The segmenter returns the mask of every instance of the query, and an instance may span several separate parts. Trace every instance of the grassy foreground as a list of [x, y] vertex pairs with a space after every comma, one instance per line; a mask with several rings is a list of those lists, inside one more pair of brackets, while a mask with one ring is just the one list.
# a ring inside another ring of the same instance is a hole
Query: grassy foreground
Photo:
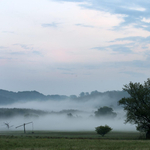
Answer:
[[135, 132], [136, 133], [118, 132], [112, 132], [105, 136], [107, 137], [102, 138], [94, 132], [54, 132], [38, 131], [33, 134], [30, 133], [24, 134], [21, 132], [5, 132], [0, 133], [0, 150], [10, 150], [8, 149], [15, 150], [150, 150], [150, 140], [138, 139], [142, 137], [140, 137], [139, 133]]

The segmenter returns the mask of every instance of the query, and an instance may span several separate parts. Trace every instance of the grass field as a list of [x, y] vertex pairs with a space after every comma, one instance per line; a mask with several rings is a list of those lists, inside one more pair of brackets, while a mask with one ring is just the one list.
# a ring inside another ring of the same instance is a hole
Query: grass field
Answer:
[[33, 135], [30, 131], [25, 134], [24, 135], [22, 131], [10, 131], [6, 132], [0, 132], [0, 150], [10, 150], [8, 149], [17, 150], [150, 150], [150, 140], [145, 140], [144, 136], [137, 132], [111, 132], [104, 137], [102, 137], [98, 135], [94, 132], [65, 132], [39, 131], [35, 131]]

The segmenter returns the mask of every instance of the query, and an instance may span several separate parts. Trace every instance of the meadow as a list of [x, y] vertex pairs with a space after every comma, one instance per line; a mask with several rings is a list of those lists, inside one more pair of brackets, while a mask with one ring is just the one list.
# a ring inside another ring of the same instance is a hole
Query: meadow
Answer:
[[33, 134], [30, 130], [25, 134], [21, 131], [1, 131], [0, 134], [0, 150], [10, 150], [8, 149], [15, 150], [150, 150], [150, 140], [145, 140], [145, 135], [138, 132], [121, 132], [114, 131], [109, 133], [103, 137], [99, 136], [96, 132], [91, 132], [87, 131], [81, 132], [82, 131], [78, 132], [46, 131], [34, 131], [34, 133]]

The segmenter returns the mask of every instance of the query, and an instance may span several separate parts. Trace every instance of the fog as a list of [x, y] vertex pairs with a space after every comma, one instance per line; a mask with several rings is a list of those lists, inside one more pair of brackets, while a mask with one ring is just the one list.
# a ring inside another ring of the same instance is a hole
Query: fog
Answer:
[[[135, 125], [128, 124], [130, 123], [125, 124], [125, 113], [121, 107], [115, 107], [113, 108], [112, 104], [108, 105], [107, 106], [112, 107], [115, 113], [116, 111], [117, 115], [114, 119], [110, 118], [96, 118], [94, 112], [100, 107], [106, 106], [105, 102], [99, 102], [98, 100], [94, 99], [94, 100], [79, 102], [80, 101], [67, 100], [55, 101], [51, 100], [42, 102], [40, 101], [23, 102], [5, 106], [5, 105], [1, 106], [1, 108], [26, 108], [38, 110], [41, 110], [49, 112], [48, 114], [36, 117], [32, 117], [26, 118], [22, 116], [4, 119], [2, 120], [0, 130], [5, 130], [7, 129], [5, 125], [4, 126], [4, 122], [9, 122], [10, 126], [12, 125], [14, 126], [8, 130], [23, 130], [23, 126], [16, 129], [16, 126], [22, 125], [24, 123], [33, 122], [33, 126], [30, 124], [26, 125], [26, 130], [36, 130], [67, 131], [94, 131], [96, 126], [105, 125], [109, 125], [115, 131], [134, 131], [136, 130]], [[68, 116], [69, 111], [70, 112], [72, 116]], [[67, 110], [65, 111], [62, 110]]]

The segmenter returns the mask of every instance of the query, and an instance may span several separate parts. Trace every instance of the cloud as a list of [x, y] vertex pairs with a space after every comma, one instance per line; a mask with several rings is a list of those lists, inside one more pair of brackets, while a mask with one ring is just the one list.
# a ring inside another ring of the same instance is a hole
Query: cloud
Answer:
[[41, 52], [37, 51], [28, 51], [30, 52], [22, 51], [15, 51], [7, 53], [11, 55], [17, 55], [15, 56], [20, 55], [21, 57], [21, 55], [25, 57], [28, 57], [26, 56], [31, 57], [32, 56], [33, 58], [33, 55], [38, 56], [42, 56]]
[[49, 24], [42, 24], [42, 27], [57, 27], [58, 25], [58, 23], [53, 22]]
[[68, 75], [77, 75], [75, 73], [71, 73], [65, 72], [61, 74]]
[[17, 45], [21, 47], [22, 48], [28, 50], [26, 49], [31, 49], [28, 45], [24, 44], [14, 44], [12, 45]]
[[117, 45], [112, 45], [108, 47], [111, 48], [114, 52], [125, 53], [132, 53], [132, 50], [128, 47], [124, 45], [119, 45], [121, 44]]
[[113, 41], [125, 41], [129, 40], [127, 41], [137, 42], [142, 43], [140, 42], [144, 43], [143, 42], [148, 44], [150, 40], [150, 36], [146, 37], [136, 36], [129, 36], [131, 37], [119, 38], [118, 38]]
[[134, 52], [130, 49], [132, 48], [130, 47], [126, 44], [121, 44], [123, 45], [119, 44], [114, 44], [116, 45], [112, 45], [104, 47], [95, 47], [91, 49], [93, 49], [102, 50], [100, 51], [105, 51], [112, 50], [114, 52], [128, 54], [128, 53], [132, 53]]
[[143, 22], [150, 23], [150, 18], [145, 18], [145, 16], [142, 20]]
[[[4, 57], [0, 57], [1, 60], [7, 61], [9, 61], [7, 62], [12, 61], [12, 57], [8, 56], [2, 56]], [[3, 65], [3, 63], [0, 64], [2, 67]]]
[[23, 52], [12, 52], [9, 54], [14, 55], [25, 55], [25, 53]]
[[85, 27], [94, 28], [94, 26], [81, 24], [74, 24], [77, 26]]
[[129, 71], [125, 71], [123, 72], [119, 72], [122, 74], [126, 74], [132, 77], [137, 77], [146, 76], [144, 75], [146, 74], [137, 72]]
[[0, 49], [6, 49], [8, 47], [0, 46]]
[[[149, 69], [150, 63], [150, 55], [148, 55], [146, 59], [147, 60], [136, 60], [128, 61], [130, 60], [125, 61], [121, 61], [115, 60], [117, 61], [112, 61], [104, 62], [95, 64], [93, 63], [84, 65], [82, 64], [78, 64], [75, 68], [74, 66], [74, 71], [81, 70], [79, 69], [84, 70], [90, 71], [90, 73], [92, 73], [99, 70], [100, 71], [106, 71], [107, 69], [110, 70], [112, 69], [113, 71], [114, 69], [119, 73], [127, 72], [126, 73], [126, 74], [130, 72], [132, 72], [140, 74], [143, 76], [144, 74], [144, 70], [145, 70]], [[126, 71], [123, 69], [126, 68]]]
[[2, 31], [2, 33], [7, 33], [14, 34], [16, 32], [10, 31]]
[[[141, 70], [138, 70], [137, 69], [137, 73], [138, 71], [142, 72], [142, 70], [147, 69], [148, 69], [150, 65], [150, 61], [147, 59], [145, 60], [138, 60], [128, 61], [124, 61], [116, 62], [108, 63], [107, 66], [110, 66], [115, 68], [116, 66], [116, 68], [119, 67], [119, 68], [124, 66], [128, 68], [132, 68], [132, 70], [136, 70], [137, 68]], [[144, 75], [144, 72], [143, 73]]]
[[[136, 36], [129, 36], [131, 37], [119, 38], [116, 39], [112, 42], [127, 42], [125, 41], [131, 42], [125, 45], [128, 45], [133, 48], [136, 47], [138, 49], [139, 49], [138, 46], [139, 48], [140, 46], [140, 50], [139, 51], [141, 52], [145, 55], [147, 50], [148, 52], [150, 48], [149, 41], [150, 43], [150, 36], [146, 37]], [[135, 51], [137, 51], [138, 52], [138, 50]]]
[[[150, 2], [148, 0], [140, 1], [132, 0], [132, 2], [128, 0], [127, 1], [123, 1], [113, 0], [115, 1], [109, 0], [100, 0], [102, 1], [96, 0], [89, 0], [88, 2], [87, 0], [85, 4], [80, 4], [79, 6], [87, 9], [91, 9], [103, 11], [108, 12], [112, 14], [119, 14], [124, 15], [124, 22], [120, 23], [121, 24], [113, 29], [117, 30], [116, 29], [118, 30], [118, 26], [119, 27], [127, 26], [131, 24], [136, 28], [142, 28], [146, 30], [150, 31], [150, 25], [148, 19], [143, 19], [145, 18], [149, 18], [150, 11], [149, 4], [150, 6]], [[73, 0], [58, 0], [56, 1], [73, 2], [85, 2], [85, 0], [81, 0], [77, 1]]]
[[40, 51], [32, 51], [33, 54], [38, 55], [42, 55]]
[[62, 74], [67, 75], [76, 75], [76, 73], [72, 72], [76, 70], [75, 68], [69, 67], [59, 67], [56, 69], [62, 72]]
[[72, 69], [68, 68], [56, 68], [59, 70], [68, 71], [72, 71]]

